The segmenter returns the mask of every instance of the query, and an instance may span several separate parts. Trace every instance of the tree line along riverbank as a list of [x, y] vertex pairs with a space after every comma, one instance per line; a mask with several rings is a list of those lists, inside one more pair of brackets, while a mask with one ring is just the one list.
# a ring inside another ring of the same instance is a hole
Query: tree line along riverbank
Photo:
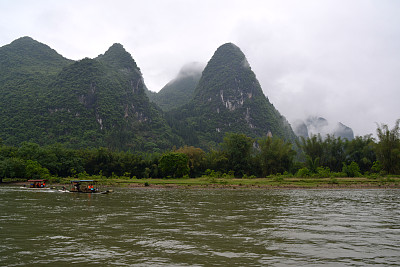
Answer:
[[319, 135], [315, 135], [309, 138], [302, 137], [293, 144], [276, 137], [267, 137], [255, 140], [243, 134], [233, 133], [227, 133], [221, 144], [207, 151], [193, 146], [186, 146], [156, 153], [144, 153], [128, 151], [115, 151], [105, 148], [72, 149], [60, 144], [56, 144], [45, 146], [29, 142], [24, 142], [18, 147], [4, 145], [0, 141], [0, 180], [22, 178], [26, 179], [44, 178], [56, 182], [62, 178], [85, 179], [93, 178], [102, 180], [107, 179], [119, 181], [154, 178], [162, 178], [166, 179], [181, 178], [185, 179], [206, 177], [210, 180], [220, 181], [228, 183], [236, 178], [248, 179], [253, 182], [255, 178], [269, 178], [264, 181], [280, 182], [285, 181], [302, 181], [306, 184], [318, 178], [330, 178], [329, 183], [334, 184], [343, 177], [364, 177], [374, 183], [383, 179], [391, 179], [400, 173], [400, 120], [398, 120], [394, 128], [390, 130], [387, 125], [380, 125], [377, 130], [378, 140], [369, 135], [350, 140], [338, 138], [328, 135], [324, 138]]

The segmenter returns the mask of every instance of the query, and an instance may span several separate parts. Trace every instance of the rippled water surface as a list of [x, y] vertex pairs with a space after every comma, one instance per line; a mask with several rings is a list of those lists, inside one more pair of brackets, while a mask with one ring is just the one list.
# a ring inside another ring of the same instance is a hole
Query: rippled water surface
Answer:
[[233, 266], [344, 265], [358, 266], [373, 265], [400, 265], [400, 190], [222, 190], [120, 189], [109, 195], [70, 194], [54, 192], [39, 192], [16, 187], [2, 186], [0, 190], [0, 266], [63, 266], [75, 264], [108, 266], [112, 265], [147, 266]]

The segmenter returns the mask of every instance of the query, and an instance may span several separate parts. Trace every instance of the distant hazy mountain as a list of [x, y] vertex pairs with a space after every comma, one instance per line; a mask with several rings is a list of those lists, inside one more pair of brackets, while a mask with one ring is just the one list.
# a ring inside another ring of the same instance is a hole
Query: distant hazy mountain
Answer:
[[325, 118], [314, 116], [309, 116], [306, 120], [302, 121], [303, 120], [298, 120], [293, 123], [293, 129], [297, 136], [309, 137], [312, 135], [320, 134], [323, 138], [328, 134], [333, 135], [336, 137], [346, 138], [346, 139], [350, 140], [354, 139], [354, 135], [353, 130], [349, 127], [339, 122], [335, 124], [329, 123]]
[[202, 72], [204, 68], [203, 64], [197, 62], [193, 62], [187, 64], [183, 66], [176, 78], [175, 78], [166, 85], [157, 93], [152, 92], [148, 91], [148, 95], [151, 101], [157, 104], [162, 110], [167, 111], [176, 108], [185, 104], [189, 102], [193, 96], [194, 91], [200, 79]]
[[349, 140], [350, 140], [354, 139], [354, 135], [353, 130], [349, 127], [339, 122], [338, 122], [334, 130], [334, 135], [338, 137], [346, 138]]
[[189, 143], [205, 146], [222, 141], [225, 133], [230, 132], [242, 133], [254, 137], [261, 137], [269, 135], [281, 137], [287, 140], [292, 140], [296, 138], [288, 122], [274, 107], [264, 95], [260, 85], [245, 56], [237, 46], [231, 43], [227, 43], [218, 48], [202, 73], [200, 80], [189, 103], [169, 113], [169, 120], [173, 129], [179, 129], [179, 134]]
[[295, 120], [297, 121], [292, 122], [292, 124], [291, 124], [294, 132], [298, 137], [302, 137], [300, 136], [307, 138], [309, 137], [308, 128], [304, 121], [300, 120]]
[[180, 138], [174, 135], [161, 114], [149, 100], [144, 91], [145, 86], [140, 70], [131, 56], [120, 44], [115, 44], [105, 53], [94, 59], [86, 58], [77, 62], [66, 59], [47, 46], [28, 37], [24, 37], [0, 48], [0, 107], [2, 114], [0, 124], [0, 137], [8, 144], [16, 145], [24, 141], [32, 141], [41, 144], [60, 142], [72, 147], [91, 147], [106, 146], [111, 148], [153, 151], [159, 149], [167, 149], [174, 145], [181, 143]]

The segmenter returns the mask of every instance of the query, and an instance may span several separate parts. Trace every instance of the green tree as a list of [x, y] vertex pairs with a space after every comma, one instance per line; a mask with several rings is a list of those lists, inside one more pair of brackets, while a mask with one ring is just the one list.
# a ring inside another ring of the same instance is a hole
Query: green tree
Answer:
[[370, 135], [366, 135], [362, 137], [357, 135], [352, 141], [347, 140], [345, 144], [346, 158], [346, 163], [356, 162], [359, 166], [362, 173], [370, 171], [373, 165], [376, 160], [375, 145], [374, 139], [373, 139], [371, 133]]
[[250, 170], [251, 153], [252, 151], [253, 139], [249, 137], [244, 134], [231, 133], [227, 133], [223, 140], [223, 142], [221, 145], [224, 152], [227, 156], [229, 165], [229, 169], [234, 171], [236, 176], [242, 177], [245, 174], [249, 174]]
[[21, 178], [25, 177], [25, 172], [26, 166], [24, 160], [23, 160], [19, 158], [14, 157], [10, 158], [7, 158], [0, 162], [0, 174], [2, 178]]
[[30, 142], [23, 142], [19, 148], [17, 153], [18, 157], [27, 160], [36, 160], [40, 158], [41, 150], [40, 152], [41, 148], [38, 144]]
[[225, 153], [221, 150], [217, 150], [211, 149], [206, 155], [206, 163], [207, 169], [223, 172], [225, 172], [229, 169], [228, 165], [229, 165], [228, 159]]
[[324, 149], [323, 141], [320, 134], [317, 135], [314, 135], [309, 138], [304, 138], [306, 137], [301, 136], [299, 141], [295, 141], [297, 145], [305, 156], [309, 156], [313, 162], [317, 158], [321, 159], [323, 157]]
[[320, 158], [318, 157], [317, 156], [314, 160], [311, 156], [307, 155], [306, 156], [306, 160], [305, 164], [311, 173], [316, 173], [318, 168], [320, 165]]
[[295, 155], [295, 151], [293, 150], [292, 145], [279, 138], [273, 137], [275, 138], [269, 137], [258, 140], [260, 148], [259, 158], [262, 171], [262, 175], [265, 176], [278, 173], [282, 173], [290, 170], [293, 164], [293, 160]]
[[343, 165], [342, 172], [346, 174], [348, 178], [349, 177], [359, 177], [361, 175], [360, 170], [360, 169], [357, 163], [353, 161], [348, 165], [347, 166], [344, 162]]
[[382, 164], [383, 170], [390, 174], [395, 174], [400, 173], [400, 118], [396, 122], [394, 127], [390, 131], [388, 125], [384, 124], [378, 125], [377, 134], [379, 141], [376, 146], [376, 151], [377, 157], [381, 164]]
[[324, 140], [323, 143], [323, 153], [321, 159], [320, 157], [321, 163], [322, 166], [329, 167], [330, 170], [338, 172], [340, 171], [342, 166], [342, 162], [344, 162], [346, 158], [345, 147], [345, 142], [340, 138], [342, 137], [335, 137], [334, 135], [330, 135], [328, 134]]
[[161, 157], [161, 158], [159, 162], [159, 167], [165, 177], [169, 177], [168, 176], [176, 178], [178, 177], [182, 177], [189, 174], [190, 169], [189, 166], [189, 159], [186, 154], [174, 152], [170, 152], [165, 154]]
[[71, 176], [74, 172], [79, 173], [84, 171], [83, 166], [82, 159], [79, 155], [77, 150], [71, 149], [62, 144], [57, 143], [52, 145], [44, 147], [41, 152], [39, 157], [36, 161], [40, 163], [40, 165], [49, 170], [53, 175], [57, 175], [63, 177]]
[[189, 161], [190, 173], [191, 177], [194, 177], [201, 174], [205, 169], [206, 154], [202, 149], [191, 146], [186, 146], [179, 148], [176, 152], [185, 154], [188, 157]]
[[48, 175], [50, 174], [48, 169], [42, 167], [38, 162], [30, 160], [27, 160], [26, 162], [26, 166], [25, 173], [26, 177], [35, 179], [42, 178], [50, 176]]

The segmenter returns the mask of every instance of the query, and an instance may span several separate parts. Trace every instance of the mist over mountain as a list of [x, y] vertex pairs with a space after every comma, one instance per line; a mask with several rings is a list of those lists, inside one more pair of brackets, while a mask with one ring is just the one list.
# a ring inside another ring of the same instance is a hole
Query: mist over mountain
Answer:
[[340, 137], [345, 138], [349, 140], [355, 139], [354, 138], [354, 134], [353, 129], [345, 125], [340, 122], [339, 121], [336, 125], [336, 126], [334, 129], [334, 134], [336, 137]]
[[158, 93], [147, 91], [148, 96], [151, 101], [155, 103], [164, 111], [168, 111], [172, 109], [183, 105], [189, 102], [193, 96], [194, 91], [200, 79], [204, 66], [203, 64], [196, 62], [192, 62], [184, 65], [179, 72], [176, 78], [175, 78], [163, 87]]
[[169, 112], [169, 123], [173, 129], [178, 129], [178, 133], [188, 143], [205, 147], [220, 142], [227, 132], [243, 133], [252, 137], [278, 136], [287, 140], [292, 140], [296, 138], [288, 122], [274, 107], [264, 95], [260, 85], [245, 56], [238, 46], [228, 42], [218, 48], [204, 70], [190, 102], [183, 106]]
[[327, 134], [332, 135], [350, 140], [354, 139], [354, 135], [353, 130], [349, 127], [339, 122], [332, 124], [322, 117], [314, 116], [310, 116], [303, 120], [299, 120], [295, 121], [292, 125], [294, 131], [297, 136], [302, 136], [306, 138], [313, 136], [311, 135], [316, 135], [320, 134], [324, 138]]
[[204, 70], [205, 66], [207, 65], [199, 62], [190, 62], [188, 63], [187, 63], [182, 67], [177, 76], [175, 79], [177, 80], [185, 78], [189, 76], [192, 76], [197, 77], [200, 79], [202, 72]]

